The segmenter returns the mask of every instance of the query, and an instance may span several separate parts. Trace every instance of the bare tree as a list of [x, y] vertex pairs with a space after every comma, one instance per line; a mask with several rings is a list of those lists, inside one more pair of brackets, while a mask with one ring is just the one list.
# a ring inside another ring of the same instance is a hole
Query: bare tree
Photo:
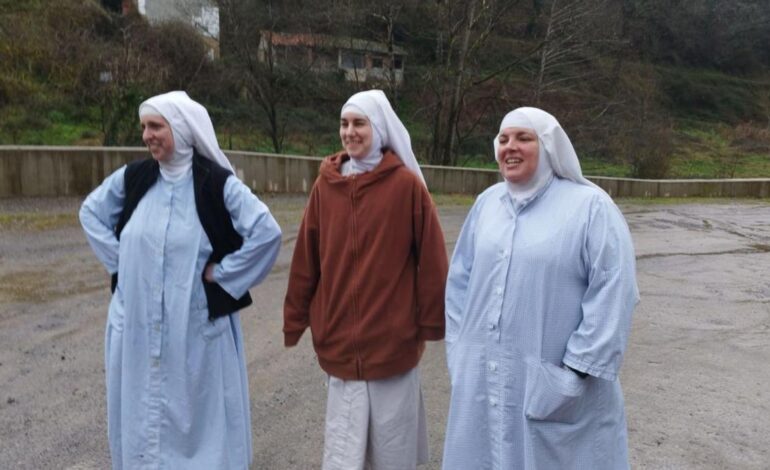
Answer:
[[[271, 0], [261, 2], [240, 0], [217, 0], [223, 21], [222, 55], [226, 62], [240, 78], [245, 96], [256, 104], [258, 116], [265, 119], [274, 152], [282, 152], [288, 124], [288, 110], [301, 100], [308, 88], [312, 88], [315, 80], [311, 75], [314, 63], [312, 53], [308, 61], [306, 56], [292, 60], [289, 55], [300, 51], [286, 51], [281, 58], [274, 40], [280, 33], [284, 18], [281, 14], [281, 8], [291, 10], [291, 6], [279, 1], [277, 5]], [[306, 52], [314, 47], [312, 22], [296, 14], [293, 18], [293, 29], [305, 31], [296, 35], [298, 42], [295, 49], [302, 49]]]
[[395, 31], [400, 19], [400, 17], [405, 10], [404, 2], [400, 0], [388, 0], [375, 3], [371, 16], [379, 21], [378, 28], [373, 32], [373, 36], [383, 43], [387, 48], [389, 59], [386, 64], [387, 68], [386, 81], [386, 92], [389, 96], [394, 107], [397, 111], [399, 103], [399, 92], [401, 87], [401, 83], [397, 78], [396, 66], [397, 62], [396, 53], [396, 44]]
[[421, 79], [428, 85], [432, 95], [432, 139], [428, 159], [432, 163], [446, 165], [456, 164], [457, 158], [457, 146], [462, 134], [459, 127], [463, 113], [467, 105], [466, 98], [469, 92], [485, 81], [482, 77], [489, 74], [478, 65], [479, 56], [488, 40], [505, 17], [504, 13], [516, 2], [511, 1], [495, 0], [476, 1], [470, 0], [436, 2], [435, 13], [438, 20], [435, 32], [435, 64], [427, 69]]
[[156, 60], [144, 52], [145, 40], [151, 40], [152, 30], [144, 21], [126, 21], [119, 29], [120, 41], [101, 48], [96, 56], [92, 57], [88, 68], [90, 79], [84, 84], [90, 87], [90, 93], [98, 105], [104, 145], [136, 144], [138, 140], [136, 109], [145, 97], [145, 90], [160, 90], [165, 80], [169, 78], [169, 71], [164, 61]]
[[544, 94], [551, 92], [568, 90], [596, 73], [596, 68], [589, 65], [599, 56], [601, 47], [621, 43], [612, 25], [606, 25], [609, 0], [551, 0], [546, 13], [542, 43], [539, 53], [538, 67], [535, 73], [533, 92], [535, 105], [540, 103]]

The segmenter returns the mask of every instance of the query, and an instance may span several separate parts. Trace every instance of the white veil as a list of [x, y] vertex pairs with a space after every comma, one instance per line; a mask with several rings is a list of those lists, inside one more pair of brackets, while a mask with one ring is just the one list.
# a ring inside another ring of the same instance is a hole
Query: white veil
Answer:
[[382, 147], [389, 148], [398, 155], [408, 169], [418, 176], [425, 185], [425, 180], [411, 146], [411, 140], [407, 130], [392, 108], [383, 91], [379, 90], [369, 90], [357, 93], [350, 97], [342, 108], [341, 113], [349, 110], [358, 113], [362, 111], [369, 120], [374, 130], [380, 137]]
[[228, 159], [219, 147], [211, 120], [207, 111], [202, 105], [193, 100], [183, 91], [174, 91], [155, 96], [143, 102], [139, 108], [139, 115], [155, 114], [153, 110], [157, 111], [171, 126], [175, 141], [175, 153], [192, 155], [192, 149], [196, 148], [199, 153], [235, 174], [234, 169]]

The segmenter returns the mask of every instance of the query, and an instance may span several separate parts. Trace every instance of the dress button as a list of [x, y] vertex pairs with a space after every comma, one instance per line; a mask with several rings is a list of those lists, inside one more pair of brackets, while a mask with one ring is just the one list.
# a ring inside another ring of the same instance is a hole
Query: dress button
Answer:
[[503, 291], [502, 287], [498, 287], [496, 288], [496, 292], [498, 295], [502, 295]]
[[496, 407], [497, 405], [497, 401], [493, 398], [492, 397], [489, 401], [489, 402], [492, 407]]
[[497, 366], [495, 362], [489, 362], [488, 367], [490, 371], [494, 372], [497, 370]]
[[496, 326], [494, 323], [489, 323], [489, 329], [491, 330], [495, 330]]

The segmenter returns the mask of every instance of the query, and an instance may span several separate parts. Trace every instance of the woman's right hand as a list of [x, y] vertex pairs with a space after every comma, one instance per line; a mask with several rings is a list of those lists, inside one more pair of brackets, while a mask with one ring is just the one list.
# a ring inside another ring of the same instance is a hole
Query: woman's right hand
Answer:
[[207, 282], [211, 283], [215, 283], [216, 281], [215, 277], [214, 276], [214, 270], [216, 266], [216, 263], [209, 263], [206, 267], [204, 271], [204, 278]]

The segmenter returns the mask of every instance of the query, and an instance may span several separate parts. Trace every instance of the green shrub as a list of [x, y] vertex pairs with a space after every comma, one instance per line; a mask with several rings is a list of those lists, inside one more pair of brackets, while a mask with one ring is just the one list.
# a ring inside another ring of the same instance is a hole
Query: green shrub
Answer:
[[660, 68], [660, 87], [665, 96], [665, 101], [671, 111], [677, 116], [702, 119], [714, 122], [721, 122], [737, 123], [742, 121], [763, 119], [764, 115], [760, 102], [760, 85], [753, 81], [730, 76], [715, 71], [680, 68]]

